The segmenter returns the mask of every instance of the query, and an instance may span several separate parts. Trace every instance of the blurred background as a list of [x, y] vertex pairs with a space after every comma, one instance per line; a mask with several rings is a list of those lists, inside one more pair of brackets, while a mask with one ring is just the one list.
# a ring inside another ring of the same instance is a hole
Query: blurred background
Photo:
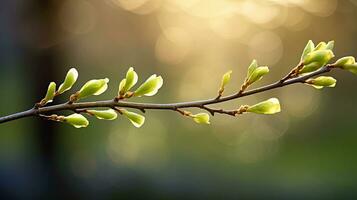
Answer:
[[[357, 196], [357, 108], [356, 77], [350, 73], [337, 70], [331, 73], [339, 80], [336, 88], [319, 91], [306, 85], [295, 85], [222, 104], [223, 108], [237, 108], [242, 104], [253, 104], [271, 97], [277, 97], [281, 100], [282, 112], [272, 116], [248, 114], [236, 118], [219, 115], [212, 118], [209, 126], [200, 125], [173, 112], [161, 111], [147, 111], [145, 125], [139, 129], [135, 128], [124, 117], [112, 122], [91, 119], [89, 128], [76, 129], [65, 124], [45, 121], [38, 118], [27, 118], [0, 125], [0, 195], [6, 199], [234, 199], [240, 198], [323, 199], [352, 199]], [[86, 100], [109, 99], [114, 97], [119, 83], [130, 66], [134, 66], [139, 75], [139, 81], [143, 81], [154, 72], [164, 77], [164, 85], [157, 95], [132, 100], [163, 103], [206, 99], [216, 95], [222, 73], [233, 69], [233, 78], [225, 94], [236, 92], [245, 78], [247, 67], [255, 57], [261, 65], [269, 65], [272, 72], [255, 86], [267, 84], [279, 79], [298, 63], [303, 48], [308, 40], [321, 41], [336, 40], [335, 55], [339, 57], [350, 55], [357, 56], [357, 0], [351, 0], [61, 0], [2, 0], [0, 4], [0, 85], [1, 94], [0, 115], [5, 115], [30, 108], [43, 97], [50, 81], [61, 82], [70, 67], [76, 67], [79, 72], [79, 80], [73, 90], [77, 90], [89, 79], [106, 77], [110, 79], [109, 88], [102, 96]], [[71, 92], [67, 92], [54, 102], [66, 101]]]

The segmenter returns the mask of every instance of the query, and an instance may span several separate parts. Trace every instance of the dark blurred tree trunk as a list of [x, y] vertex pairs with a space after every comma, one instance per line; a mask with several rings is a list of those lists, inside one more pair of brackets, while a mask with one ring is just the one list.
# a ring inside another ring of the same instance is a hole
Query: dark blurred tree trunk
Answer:
[[[34, 41], [29, 41], [25, 60], [27, 60], [26, 64], [28, 64], [27, 72], [31, 77], [31, 89], [34, 89], [33, 93], [36, 100], [39, 100], [44, 94], [50, 81], [58, 79], [55, 74], [56, 62], [59, 58], [60, 46], [56, 44], [56, 40], [58, 32], [58, 22], [57, 24], [58, 7], [55, 0], [32, 0], [32, 3], [28, 3], [26, 15], [31, 19], [23, 19], [28, 21], [24, 23]], [[56, 163], [57, 159], [56, 150], [56, 134], [60, 134], [55, 129], [53, 123], [49, 123], [43, 120], [36, 120], [36, 125], [37, 131], [35, 136], [38, 142], [38, 148], [41, 159], [44, 175], [46, 178], [46, 192], [44, 195], [45, 198], [54, 199], [65, 199], [73, 197], [72, 193], [60, 171], [59, 163]]]

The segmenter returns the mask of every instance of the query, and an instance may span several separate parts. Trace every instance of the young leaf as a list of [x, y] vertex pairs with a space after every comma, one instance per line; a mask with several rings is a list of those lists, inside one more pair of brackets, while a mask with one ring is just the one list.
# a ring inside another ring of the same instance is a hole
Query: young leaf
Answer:
[[357, 63], [353, 63], [355, 64], [346, 64], [341, 68], [343, 69], [352, 72], [350, 73], [355, 73], [353, 74], [357, 75]]
[[91, 80], [84, 84], [78, 93], [78, 94], [77, 98], [79, 99], [87, 97], [93, 95], [99, 95], [106, 91], [107, 87], [108, 87], [107, 83], [109, 82], [109, 79], [107, 78], [103, 79], [97, 79]]
[[305, 58], [303, 63], [306, 65], [313, 62], [317, 62], [322, 64], [323, 65], [327, 63], [330, 59], [334, 57], [334, 55], [332, 51], [330, 50], [316, 50], [318, 51], [314, 51], [308, 54], [307, 54], [306, 58]]
[[332, 65], [336, 67], [342, 68], [345, 66], [343, 65], [348, 65], [355, 64], [355, 58], [351, 56], [347, 56], [339, 59], [333, 64]]
[[126, 79], [122, 79], [119, 85], [118, 93], [119, 97], [120, 95], [124, 95], [125, 94], [124, 89], [124, 87], [126, 83]]
[[221, 88], [223, 88], [229, 83], [231, 78], [232, 70], [231, 70], [227, 72], [223, 75], [221, 82]]
[[43, 104], [44, 106], [44, 104], [52, 102], [54, 97], [55, 97], [56, 89], [56, 84], [55, 82], [51, 82], [48, 87], [46, 95], [42, 101], [41, 101]]
[[247, 112], [250, 112], [260, 114], [273, 114], [277, 113], [281, 111], [279, 100], [276, 98], [271, 98], [267, 100], [254, 105], [248, 107]]
[[327, 76], [321, 76], [319, 77], [306, 80], [306, 82], [307, 84], [312, 86], [316, 88], [317, 89], [322, 89], [324, 87], [335, 87], [337, 81], [333, 77]]
[[145, 121], [145, 117], [139, 114], [125, 110], [126, 109], [121, 109], [122, 114], [126, 116], [134, 126], [138, 128], [142, 126], [143, 125]]
[[199, 114], [191, 115], [190, 116], [195, 122], [199, 124], [210, 124], [209, 120], [210, 118], [208, 114], [206, 113], [197, 113]]
[[117, 118], [117, 113], [112, 109], [109, 109], [105, 110], [87, 110], [87, 114], [88, 113], [95, 116], [96, 118], [100, 119], [109, 120], [113, 120]]
[[221, 95], [223, 92], [226, 85], [230, 82], [232, 72], [231, 70], [227, 72], [222, 76], [222, 78], [221, 83], [219, 91], [219, 95]]
[[57, 93], [57, 94], [61, 94], [66, 91], [70, 89], [71, 89], [71, 88], [74, 84], [76, 81], [78, 77], [78, 72], [75, 68], [71, 68], [68, 72], [63, 83], [59, 86]]
[[329, 41], [326, 46], [325, 49], [327, 50], [331, 50], [332, 51], [334, 47], [334, 41]]
[[250, 65], [249, 65], [247, 74], [247, 78], [249, 78], [255, 69], [258, 68], [258, 64], [256, 60], [254, 59]]
[[158, 76], [155, 74], [151, 76], [134, 92], [134, 96], [138, 96], [139, 97], [144, 95], [147, 96], [151, 96], [155, 95], [162, 86], [163, 84], [163, 80], [161, 76]]
[[76, 128], [78, 128], [87, 127], [89, 124], [89, 122], [83, 115], [75, 113], [76, 114], [74, 114], [64, 117], [64, 122], [66, 122], [72, 125]]
[[334, 57], [334, 55], [332, 51], [330, 50], [318, 50], [310, 53], [306, 56], [303, 62], [304, 66], [299, 73], [306, 73], [310, 72], [315, 71], [325, 65], [328, 61]]
[[313, 40], [309, 40], [303, 51], [301, 58], [301, 62], [304, 60], [307, 55], [308, 54], [313, 51], [315, 47], [313, 42], [311, 41]]
[[314, 49], [314, 51], [321, 50], [326, 50], [327, 44], [324, 42], [320, 42]]
[[119, 87], [119, 94], [122, 95], [123, 95], [128, 91], [137, 83], [138, 79], [137, 73], [134, 71], [133, 67], [130, 67], [128, 71], [127, 70], [126, 78], [121, 81]]
[[251, 74], [247, 81], [248, 84], [251, 84], [258, 81], [262, 79], [265, 74], [269, 73], [269, 68], [266, 66], [263, 66], [256, 68]]

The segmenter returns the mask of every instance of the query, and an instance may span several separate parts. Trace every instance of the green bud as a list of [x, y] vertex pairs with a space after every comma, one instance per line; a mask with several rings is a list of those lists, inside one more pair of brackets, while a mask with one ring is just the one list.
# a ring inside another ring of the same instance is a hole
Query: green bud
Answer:
[[139, 114], [132, 112], [130, 112], [124, 109], [121, 109], [122, 114], [126, 116], [134, 126], [138, 128], [142, 126], [143, 125], [145, 121], [145, 117]]
[[78, 94], [77, 98], [79, 99], [87, 97], [93, 95], [99, 95], [106, 91], [107, 87], [108, 87], [107, 83], [109, 82], [109, 79], [107, 78], [103, 79], [97, 79], [91, 80], [84, 84], [78, 93]]
[[251, 84], [258, 81], [262, 79], [265, 74], [269, 73], [269, 68], [266, 66], [263, 66], [256, 68], [251, 74], [247, 81], [250, 85]]
[[192, 118], [196, 123], [201, 124], [210, 124], [209, 120], [210, 118], [208, 114], [206, 113], [200, 113], [193, 115], [191, 113], [190, 117], [192, 117]]
[[308, 54], [313, 51], [315, 47], [314, 46], [314, 42], [313, 44], [312, 40], [309, 40], [303, 51], [303, 53], [301, 57], [301, 61], [303, 61], [307, 55]]
[[326, 44], [325, 42], [320, 42], [314, 49], [314, 51], [319, 50], [330, 50], [332, 51], [334, 47], [334, 41], [330, 41]]
[[301, 74], [307, 73], [315, 71], [320, 68], [322, 67], [321, 63], [315, 62], [311, 62], [313, 63], [310, 63], [306, 65], [304, 65], [304, 67], [298, 72]]
[[118, 92], [119, 90], [118, 94], [120, 95], [124, 95], [125, 94], [124, 89], [123, 89], [126, 83], [126, 79], [122, 79], [119, 85], [119, 88]]
[[122, 95], [123, 95], [128, 91], [137, 83], [138, 79], [137, 73], [134, 71], [133, 67], [130, 67], [128, 71], [127, 70], [126, 78], [121, 81], [119, 85], [119, 94]]
[[66, 91], [71, 89], [71, 88], [74, 84], [76, 81], [78, 77], [78, 72], [75, 68], [71, 68], [68, 72], [63, 83], [59, 86], [57, 93], [57, 94], [61, 94]]
[[76, 128], [78, 128], [87, 127], [89, 124], [89, 122], [83, 115], [75, 113], [76, 114], [74, 114], [64, 117], [64, 120], [63, 121], [68, 123], [72, 125]]
[[331, 50], [332, 51], [334, 47], [334, 41], [329, 41], [326, 46], [325, 49], [327, 50]]
[[343, 69], [351, 72], [357, 75], [357, 63], [353, 63], [355, 64], [346, 64], [341, 68]]
[[219, 95], [221, 95], [222, 94], [226, 85], [230, 82], [232, 72], [231, 70], [227, 72], [222, 76], [221, 84], [220, 86]]
[[315, 78], [306, 80], [306, 82], [307, 84], [312, 86], [317, 89], [322, 89], [324, 87], [335, 87], [336, 83], [336, 79], [332, 78], [334, 77], [326, 76], [322, 76]]
[[330, 50], [318, 50], [310, 53], [306, 56], [303, 62], [304, 66], [302, 69], [299, 73], [306, 73], [314, 71], [320, 68], [326, 64], [330, 59], [334, 57], [334, 55], [332, 51]]
[[45, 104], [53, 101], [54, 96], [55, 98], [56, 88], [56, 84], [55, 82], [51, 82], [48, 87], [47, 92], [45, 98], [40, 102], [44, 102], [42, 103]]
[[248, 77], [249, 78], [254, 71], [258, 66], [258, 64], [256, 60], [254, 59], [248, 68], [247, 78]]
[[88, 112], [89, 114], [94, 116], [99, 119], [109, 120], [113, 120], [117, 118], [117, 113], [112, 109], [109, 109], [105, 110], [87, 110], [87, 114]]
[[151, 96], [155, 95], [162, 86], [163, 84], [163, 80], [161, 76], [158, 76], [155, 74], [151, 76], [134, 92], [134, 96], [138, 96], [139, 97], [144, 95], [147, 96]]
[[320, 42], [314, 49], [314, 51], [321, 50], [326, 50], [327, 44], [324, 42]]
[[307, 65], [308, 64], [315, 62], [322, 63], [322, 65], [326, 64], [329, 60], [333, 58], [334, 56], [333, 52], [330, 50], [317, 50], [307, 54], [307, 55], [303, 62], [303, 64]]
[[279, 100], [276, 98], [271, 98], [267, 100], [254, 105], [248, 107], [247, 112], [250, 112], [260, 114], [273, 114], [277, 113], [281, 111]]
[[355, 58], [351, 56], [348, 56], [341, 58], [336, 61], [333, 65], [333, 66], [342, 68], [345, 66], [343, 65], [348, 65], [355, 64]]

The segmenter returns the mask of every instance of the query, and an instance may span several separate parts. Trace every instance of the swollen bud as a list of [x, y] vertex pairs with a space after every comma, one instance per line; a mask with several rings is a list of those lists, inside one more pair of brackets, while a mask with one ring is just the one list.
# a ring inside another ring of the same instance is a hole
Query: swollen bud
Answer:
[[139, 87], [134, 93], [134, 96], [138, 96], [139, 97], [144, 95], [147, 96], [151, 96], [155, 95], [162, 86], [163, 84], [163, 80], [161, 76], [158, 76], [155, 74], [151, 76], [141, 85]]
[[47, 91], [46, 96], [42, 99], [40, 104], [42, 105], [46, 105], [44, 104], [48, 103], [52, 102], [54, 97], [55, 97], [56, 89], [56, 84], [55, 82], [51, 82], [48, 87]]
[[306, 80], [306, 82], [307, 84], [312, 86], [317, 89], [322, 89], [324, 87], [335, 87], [336, 83], [336, 79], [332, 78], [334, 77], [326, 76], [322, 76], [315, 78]]
[[61, 94], [66, 91], [70, 89], [71, 89], [71, 88], [74, 84], [76, 81], [78, 77], [78, 72], [75, 68], [71, 68], [68, 72], [63, 83], [59, 86], [57, 93], [57, 94]]
[[113, 120], [117, 118], [117, 113], [112, 109], [108, 109], [106, 110], [87, 110], [86, 112], [91, 115], [92, 115], [99, 119], [109, 120]]
[[106, 91], [107, 87], [108, 87], [107, 83], [109, 82], [109, 79], [107, 78], [103, 79], [97, 79], [91, 80], [84, 84], [80, 90], [77, 95], [77, 99], [79, 99], [87, 97], [93, 95], [99, 95]]
[[343, 69], [351, 72], [355, 74], [356, 76], [357, 74], [357, 63], [353, 63], [355, 64], [347, 64], [342, 67]]
[[250, 84], [251, 84], [262, 79], [262, 78], [265, 74], [269, 73], [269, 68], [266, 66], [260, 66], [262, 67], [258, 67], [255, 69], [253, 71], [247, 80], [247, 83]]
[[226, 85], [230, 82], [232, 72], [231, 70], [227, 72], [222, 76], [222, 78], [221, 83], [219, 91], [219, 95], [221, 95], [223, 92]]
[[308, 54], [313, 51], [315, 47], [313, 42], [311, 41], [313, 40], [309, 40], [303, 51], [301, 58], [301, 62], [304, 60], [307, 55]]
[[324, 42], [320, 42], [314, 49], [314, 51], [321, 50], [326, 50], [327, 44]]
[[326, 46], [325, 49], [327, 50], [331, 50], [332, 51], [334, 47], [334, 41], [329, 41]]
[[208, 114], [206, 113], [200, 113], [193, 115], [191, 113], [190, 117], [192, 117], [192, 118], [196, 123], [201, 124], [210, 124], [209, 120], [210, 118]]
[[348, 56], [341, 58], [336, 61], [333, 65], [333, 66], [343, 68], [344, 65], [355, 64], [355, 58], [351, 56]]
[[277, 113], [281, 111], [279, 100], [276, 98], [271, 98], [267, 100], [254, 105], [247, 108], [247, 112], [250, 112], [260, 114], [273, 114]]
[[120, 110], [122, 114], [126, 116], [134, 126], [138, 128], [142, 126], [143, 125], [145, 121], [145, 117], [139, 114], [132, 112], [130, 112], [124, 109], [122, 109]]
[[133, 67], [130, 67], [128, 71], [127, 70], [126, 78], [121, 81], [119, 85], [119, 95], [123, 95], [128, 91], [137, 83], [138, 79], [137, 73], [134, 71]]
[[248, 79], [250, 77], [256, 68], [258, 68], [258, 64], [256, 60], [254, 59], [248, 68], [247, 77]]
[[307, 55], [303, 61], [304, 66], [299, 73], [306, 73], [310, 72], [315, 71], [325, 65], [328, 61], [334, 57], [334, 55], [332, 51], [330, 50], [316, 50], [318, 51], [314, 51], [308, 54]]
[[63, 121], [68, 123], [72, 125], [76, 128], [78, 128], [87, 127], [89, 124], [89, 122], [83, 115], [75, 113], [76, 114], [74, 114], [64, 117]]

